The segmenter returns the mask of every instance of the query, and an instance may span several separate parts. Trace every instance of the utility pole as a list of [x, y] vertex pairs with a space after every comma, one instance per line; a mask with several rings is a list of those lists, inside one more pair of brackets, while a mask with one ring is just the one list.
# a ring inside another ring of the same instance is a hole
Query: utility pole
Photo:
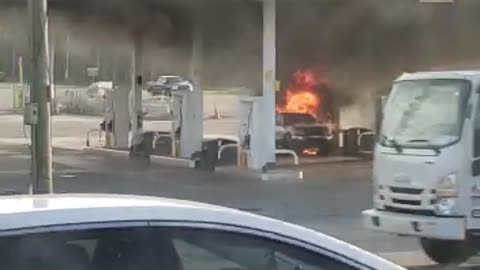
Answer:
[[51, 114], [55, 114], [56, 110], [55, 111], [56, 105], [56, 99], [55, 101], [56, 95], [55, 74], [56, 52], [56, 40], [55, 31], [52, 31], [52, 32], [49, 38], [50, 41], [49, 46], [50, 44], [49, 67], [50, 90], [51, 96], [50, 104], [51, 110]]
[[18, 58], [18, 66], [19, 80], [19, 84], [23, 86], [24, 82], [24, 75], [23, 62], [23, 58], [24, 57], [20, 56]]
[[69, 79], [70, 75], [70, 34], [68, 33], [66, 38], [65, 45], [66, 56], [65, 61], [65, 68], [64, 79], [67, 81]]
[[11, 59], [11, 77], [13, 81], [16, 79], [16, 73], [17, 65], [16, 67], [17, 61], [17, 54], [16, 45], [17, 45], [15, 41], [12, 41]]
[[31, 41], [32, 56], [31, 63], [32, 67], [31, 90], [31, 102], [34, 107], [38, 108], [37, 112], [38, 118], [32, 126], [31, 132], [32, 144], [32, 182], [31, 191], [34, 193], [53, 193], [52, 166], [51, 120], [51, 105], [52, 93], [49, 72], [49, 64], [48, 28], [47, 5], [47, 0], [29, 0], [31, 37]]
[[143, 73], [143, 50], [144, 52], [143, 36], [141, 32], [135, 31], [132, 36], [133, 40], [133, 46], [131, 54], [131, 66], [130, 70], [131, 76], [131, 88], [129, 104], [130, 108], [131, 126], [131, 146], [138, 144], [141, 140], [141, 138], [143, 131], [143, 116], [142, 95]]

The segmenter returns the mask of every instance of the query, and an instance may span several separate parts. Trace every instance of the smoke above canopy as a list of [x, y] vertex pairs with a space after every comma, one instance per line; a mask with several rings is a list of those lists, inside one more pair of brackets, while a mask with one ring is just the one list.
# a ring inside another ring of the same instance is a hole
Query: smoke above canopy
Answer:
[[[382, 0], [278, 0], [278, 77], [285, 84], [295, 71], [305, 68], [327, 72], [337, 92], [344, 93], [346, 103], [351, 96], [364, 89], [380, 88], [400, 72], [428, 68], [432, 66], [447, 66], [477, 59], [476, 52], [479, 44], [476, 33], [480, 20], [477, 15], [480, 10], [480, 4], [475, 1], [459, 1], [455, 7], [448, 4], [438, 5], [419, 4], [417, 0], [388, 1]], [[57, 0], [51, 2], [51, 27], [55, 31], [61, 55], [66, 34], [73, 36], [70, 51], [84, 67], [95, 61], [94, 52], [97, 47], [103, 50], [102, 63], [114, 59], [128, 70], [128, 52], [132, 35], [141, 34], [145, 37], [149, 55], [151, 73], [186, 73], [191, 50], [191, 31], [193, 23], [203, 25], [205, 43], [203, 76], [206, 84], [218, 87], [245, 86], [258, 92], [261, 88], [261, 65], [262, 19], [261, 4], [251, 0], [193, 0], [189, 1], [139, 0]], [[0, 42], [8, 40], [28, 53], [26, 34], [26, 19], [25, 5], [11, 5], [12, 1], [0, 0], [0, 34]], [[103, 66], [114, 66], [113, 62]]]

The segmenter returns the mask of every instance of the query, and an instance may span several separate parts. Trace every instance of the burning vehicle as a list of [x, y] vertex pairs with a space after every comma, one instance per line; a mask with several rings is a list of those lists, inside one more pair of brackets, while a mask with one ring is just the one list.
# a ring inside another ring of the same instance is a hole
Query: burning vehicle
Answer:
[[330, 153], [333, 146], [333, 135], [335, 127], [329, 102], [329, 95], [330, 85], [327, 79], [322, 76], [318, 76], [312, 70], [301, 70], [294, 73], [289, 84], [287, 89], [283, 92], [283, 102], [277, 105], [276, 109], [277, 113], [276, 120], [276, 138], [277, 146], [295, 150], [297, 153], [305, 155], [325, 155]]
[[289, 149], [295, 150], [297, 153], [305, 155], [327, 155], [331, 150], [333, 137], [328, 126], [320, 124], [310, 113], [277, 113], [276, 118], [276, 139], [277, 145]]

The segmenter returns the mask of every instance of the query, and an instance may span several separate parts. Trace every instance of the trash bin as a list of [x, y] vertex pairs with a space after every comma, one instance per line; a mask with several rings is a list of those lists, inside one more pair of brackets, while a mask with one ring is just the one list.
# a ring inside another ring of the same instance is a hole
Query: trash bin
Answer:
[[197, 169], [205, 171], [215, 171], [215, 168], [217, 164], [218, 159], [219, 141], [217, 140], [211, 140], [203, 142], [202, 146], [202, 150], [199, 156], [199, 159], [197, 163]]
[[145, 132], [142, 137], [143, 153], [145, 158], [150, 159], [150, 155], [152, 154], [154, 149], [153, 145], [155, 134], [154, 132]]
[[141, 142], [139, 144], [133, 145], [131, 146], [130, 151], [130, 157], [136, 159], [140, 159], [149, 161], [150, 160], [150, 156], [153, 152], [153, 150], [154, 132], [146, 132], [142, 134]]
[[365, 132], [370, 131], [370, 130], [363, 128], [351, 128], [344, 131], [344, 155], [347, 156], [355, 156], [359, 155], [360, 147], [358, 143], [358, 139], [361, 133]]
[[375, 138], [376, 138], [374, 134], [368, 134], [370, 135], [365, 135], [361, 138], [359, 146], [359, 151], [362, 153], [372, 153], [374, 149], [375, 145]]
[[217, 162], [217, 167], [224, 166], [236, 165], [237, 164], [238, 156], [238, 146], [236, 141], [224, 140], [220, 140], [219, 143], [219, 148], [226, 145], [231, 146], [233, 147], [229, 147], [223, 150], [221, 155]]

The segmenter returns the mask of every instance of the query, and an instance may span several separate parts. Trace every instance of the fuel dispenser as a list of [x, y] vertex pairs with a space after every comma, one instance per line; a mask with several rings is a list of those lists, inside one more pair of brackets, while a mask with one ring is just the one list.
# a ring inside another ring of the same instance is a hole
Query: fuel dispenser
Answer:
[[261, 170], [265, 164], [266, 158], [262, 150], [263, 140], [262, 129], [263, 97], [241, 97], [239, 104], [239, 113], [240, 117], [239, 130], [239, 142], [238, 161], [238, 166], [242, 168], [247, 168], [253, 170]]
[[[167, 106], [170, 116], [171, 125], [168, 134], [162, 133], [158, 133], [155, 141], [158, 141], [162, 137], [169, 136], [170, 144], [170, 156], [175, 158], [188, 159], [194, 159], [195, 155], [202, 151], [203, 129], [203, 103], [202, 96], [195, 92], [196, 90], [191, 87], [179, 89], [162, 91], [160, 95], [155, 95], [154, 98], [157, 102], [159, 106]], [[154, 83], [149, 87], [155, 87]]]
[[[144, 113], [137, 113], [139, 118], [132, 122], [131, 97], [128, 92], [129, 87], [113, 86], [102, 94], [104, 105], [104, 118], [99, 127], [105, 135], [105, 147], [125, 150], [130, 148], [135, 141], [132, 136], [136, 136], [133, 131], [141, 131], [141, 144], [149, 143], [133, 150], [140, 151], [146, 151], [148, 148], [150, 153], [160, 154], [155, 148], [161, 140], [165, 141], [168, 140], [168, 153], [163, 152], [159, 155], [182, 159], [192, 160], [197, 159], [204, 149], [202, 149], [203, 135], [203, 103], [201, 90], [197, 92], [194, 88], [186, 89], [166, 90], [159, 94], [153, 95], [152, 100], [156, 106], [165, 106], [169, 112], [171, 125], [168, 131], [145, 131], [143, 124]], [[132, 124], [138, 124], [137, 128], [132, 129]], [[149, 87], [155, 87], [155, 84], [150, 84]]]
[[[101, 99], [103, 103], [103, 115], [104, 119], [100, 124], [100, 133], [105, 134], [105, 147], [110, 148], [115, 147], [114, 124], [113, 96], [116, 89], [111, 81], [102, 81], [91, 84], [87, 90], [87, 94], [89, 98], [94, 99]], [[88, 145], [88, 139], [87, 142]]]
[[[129, 98], [127, 90], [128, 88], [115, 85], [111, 82], [108, 82], [108, 87], [104, 84], [93, 83], [88, 90], [90, 91], [89, 96], [93, 97], [96, 92], [95, 97], [100, 97], [103, 101], [103, 120], [100, 124], [100, 129], [105, 135], [105, 148], [128, 149], [129, 145], [129, 132], [131, 127], [129, 115]], [[92, 90], [97, 88], [99, 90]]]

